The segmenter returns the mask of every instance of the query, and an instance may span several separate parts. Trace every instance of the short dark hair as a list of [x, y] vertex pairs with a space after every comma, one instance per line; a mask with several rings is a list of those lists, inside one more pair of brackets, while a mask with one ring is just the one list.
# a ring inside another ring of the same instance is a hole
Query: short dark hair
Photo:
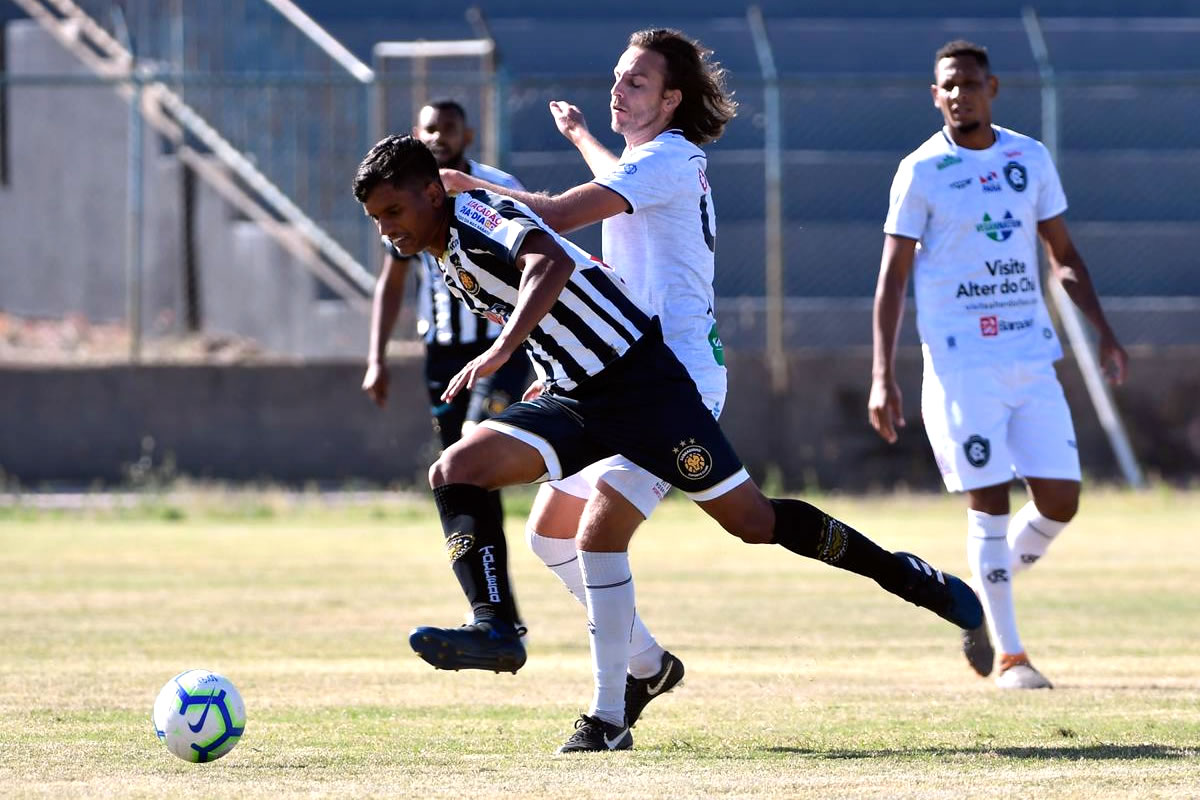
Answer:
[[425, 107], [429, 107], [441, 112], [445, 112], [449, 111], [457, 114], [465, 124], [467, 121], [467, 114], [464, 108], [458, 101], [448, 98], [441, 98], [425, 103]]
[[953, 58], [963, 56], [969, 56], [974, 58], [979, 66], [986, 72], [990, 74], [990, 66], [987, 48], [966, 40], [958, 39], [945, 44], [935, 53], [935, 71], [938, 63], [945, 58]]
[[386, 137], [371, 148], [358, 167], [353, 182], [354, 197], [363, 204], [372, 191], [382, 183], [388, 183], [398, 187], [418, 181], [422, 187], [440, 179], [439, 167], [434, 156], [427, 146], [418, 139], [408, 135], [393, 134]]
[[725, 86], [726, 70], [717, 62], [709, 60], [713, 52], [676, 29], [644, 29], [632, 33], [627, 45], [657, 52], [666, 60], [665, 88], [680, 90], [681, 100], [672, 117], [671, 125], [680, 129], [688, 140], [698, 145], [714, 141], [722, 135], [725, 125], [736, 115], [737, 103]]

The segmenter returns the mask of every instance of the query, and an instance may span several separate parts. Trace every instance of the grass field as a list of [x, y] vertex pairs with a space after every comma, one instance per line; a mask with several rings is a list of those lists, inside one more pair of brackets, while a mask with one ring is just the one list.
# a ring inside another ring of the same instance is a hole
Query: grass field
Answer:
[[[1108, 491], [1085, 495], [1081, 516], [1047, 558], [1017, 583], [1025, 640], [1035, 662], [1058, 686], [1050, 692], [1002, 693], [967, 670], [951, 626], [878, 590], [873, 583], [773, 548], [740, 545], [684, 502], [669, 502], [633, 542], [639, 608], [662, 642], [685, 660], [688, 679], [676, 692], [652, 703], [636, 730], [633, 752], [565, 757], [551, 755], [591, 697], [584, 613], [518, 539], [522, 517], [508, 519], [514, 577], [531, 634], [530, 661], [518, 675], [436, 672], [410, 653], [404, 637], [414, 624], [457, 624], [464, 604], [443, 556], [440, 531], [425, 502], [388, 501], [340, 509], [268, 495], [168, 497], [129, 511], [50, 513], [9, 507], [0, 514], [0, 797], [432, 797], [673, 798], [700, 797], [1200, 797], [1200, 494], [1162, 490], [1137, 495]], [[249, 714], [246, 736], [230, 756], [211, 765], [190, 765], [172, 758], [155, 738], [147, 716], [157, 690], [173, 673], [201, 666], [227, 674], [241, 689]], [[820, 499], [820, 503], [892, 549], [908, 548], [961, 573], [964, 563], [962, 498], [905, 496]]]

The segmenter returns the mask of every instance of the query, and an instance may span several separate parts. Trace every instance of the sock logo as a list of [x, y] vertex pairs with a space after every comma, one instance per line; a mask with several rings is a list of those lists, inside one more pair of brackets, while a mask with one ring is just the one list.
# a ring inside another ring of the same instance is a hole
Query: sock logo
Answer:
[[461, 532], [452, 534], [446, 538], [446, 547], [447, 553], [452, 564], [458, 560], [473, 548], [475, 538], [473, 534], [464, 532]]
[[990, 444], [989, 440], [978, 435], [972, 435], [964, 442], [963, 447], [966, 458], [970, 465], [977, 468], [985, 466], [988, 462], [990, 458]]
[[1036, 554], [1030, 553], [1023, 553], [1020, 557], [1021, 562], [1025, 564], [1031, 565], [1035, 563], [1039, 560], [1040, 556]]
[[1008, 570], [1004, 568], [997, 568], [987, 573], [986, 578], [989, 582], [994, 584], [1004, 582], [1009, 582], [1009, 577]]
[[489, 545], [481, 548], [480, 550], [485, 581], [489, 601], [495, 603], [500, 603], [501, 599], [498, 584], [498, 578], [495, 564], [494, 547]]
[[825, 563], [836, 564], [845, 556], [849, 543], [849, 536], [846, 528], [839, 520], [827, 516], [816, 556]]

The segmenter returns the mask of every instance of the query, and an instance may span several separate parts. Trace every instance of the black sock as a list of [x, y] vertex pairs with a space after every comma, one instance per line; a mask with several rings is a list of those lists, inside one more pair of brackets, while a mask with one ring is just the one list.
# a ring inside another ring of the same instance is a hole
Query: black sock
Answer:
[[776, 515], [773, 542], [791, 551], [873, 579], [888, 591], [895, 593], [903, 587], [907, 575], [899, 559], [854, 529], [807, 503], [799, 500], [770, 499]]
[[499, 619], [512, 625], [516, 620], [516, 607], [508, 576], [507, 551], [497, 493], [467, 484], [448, 484], [433, 489], [434, 499], [440, 515], [452, 568], [471, 606], [476, 619]]

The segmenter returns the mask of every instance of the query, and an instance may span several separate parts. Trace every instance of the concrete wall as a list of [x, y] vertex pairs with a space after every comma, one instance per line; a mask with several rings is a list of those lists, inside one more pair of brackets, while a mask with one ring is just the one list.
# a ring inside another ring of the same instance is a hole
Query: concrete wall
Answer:
[[[391, 407], [381, 413], [358, 390], [363, 367], [357, 362], [294, 365], [77, 369], [0, 369], [0, 470], [29, 487], [53, 481], [82, 484], [122, 482], [138, 459], [148, 455], [156, 468], [171, 461], [179, 474], [231, 480], [268, 479], [287, 482], [363, 480], [383, 484], [419, 484], [434, 454], [419, 357], [394, 363]], [[774, 469], [789, 488], [860, 489], [898, 486], [935, 490], [941, 485], [919, 421], [919, 351], [905, 348], [898, 361], [908, 423], [897, 446], [884, 445], [867, 426], [865, 413], [871, 356], [864, 349], [824, 355], [794, 352], [788, 362], [793, 390], [782, 397], [771, 396], [764, 363], [752, 354], [731, 352], [731, 393], [722, 424], [752, 473], [760, 480]], [[1195, 480], [1200, 464], [1200, 349], [1180, 348], [1153, 353], [1134, 352], [1132, 381], [1116, 395], [1145, 468], [1175, 480]], [[1080, 454], [1089, 477], [1120, 477], [1073, 363], [1066, 360], [1059, 371], [1075, 415]]]

